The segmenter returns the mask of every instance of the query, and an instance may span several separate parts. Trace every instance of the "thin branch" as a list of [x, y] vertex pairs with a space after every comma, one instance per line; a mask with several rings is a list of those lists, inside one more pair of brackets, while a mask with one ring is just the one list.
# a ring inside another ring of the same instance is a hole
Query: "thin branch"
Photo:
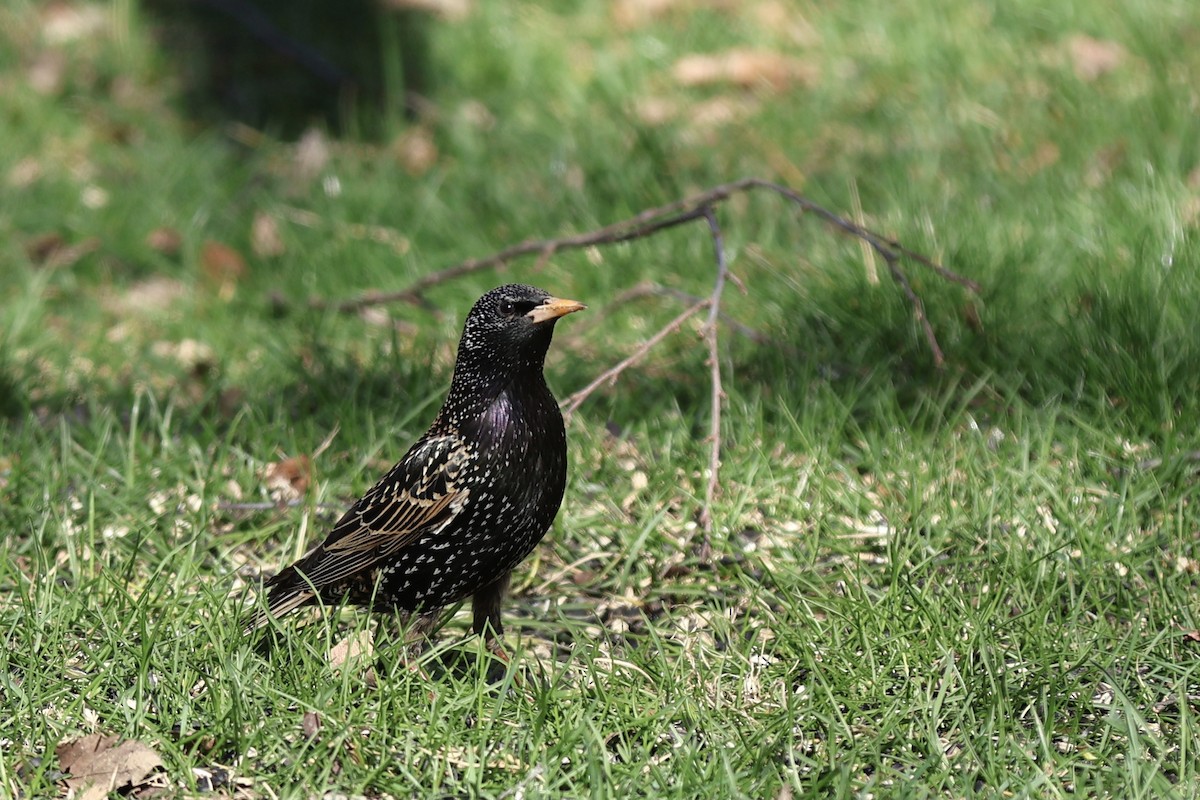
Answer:
[[655, 346], [670, 334], [676, 331], [691, 317], [710, 305], [712, 298], [704, 298], [680, 314], [643, 343], [627, 357], [601, 374], [586, 386], [564, 399], [559, 405], [568, 419], [588, 397], [604, 384], [613, 385], [621, 373], [641, 360]]
[[[403, 290], [388, 293], [370, 292], [351, 300], [333, 304], [336, 309], [343, 312], [354, 312], [368, 306], [403, 301], [418, 304], [423, 303], [423, 292], [436, 285], [485, 269], [502, 267], [509, 261], [522, 256], [538, 253], [540, 264], [558, 251], [586, 248], [601, 244], [615, 244], [645, 237], [666, 229], [703, 217], [703, 209], [694, 209], [663, 219], [657, 219], [661, 214], [661, 209], [652, 209], [633, 218], [584, 234], [561, 238], [523, 242], [483, 258], [467, 260], [422, 277]], [[316, 302], [315, 307], [324, 307], [324, 303]]]
[[[668, 297], [692, 305], [702, 299], [696, 295], [671, 287], [648, 281], [644, 281], [617, 296], [605, 309], [606, 313], [610, 306], [614, 307], [646, 297]], [[719, 315], [721, 321], [737, 333], [757, 343], [766, 343], [771, 341], [771, 337], [731, 316], [722, 310]], [[730, 273], [728, 277], [729, 281], [736, 284], [744, 293], [744, 287], [734, 274]]]
[[[662, 340], [680, 329], [687, 320], [707, 308], [707, 318], [700, 332], [708, 350], [711, 390], [709, 466], [703, 504], [698, 520], [704, 536], [699, 555], [706, 561], [711, 551], [712, 507], [718, 490], [721, 449], [721, 417], [724, 398], [721, 375], [718, 321], [725, 319], [720, 304], [726, 284], [731, 282], [745, 292], [745, 286], [729, 269], [715, 206], [738, 193], [762, 189], [782, 197], [801, 211], [812, 214], [836, 230], [857, 239], [881, 258], [912, 308], [938, 367], [944, 366], [945, 358], [921, 299], [900, 263], [907, 260], [930, 270], [942, 278], [979, 294], [979, 284], [853, 221], [828, 210], [783, 185], [757, 178], [745, 178], [638, 214], [596, 230], [571, 236], [522, 242], [482, 258], [469, 259], [424, 276], [398, 292], [369, 292], [344, 302], [314, 301], [313, 306], [335, 308], [344, 312], [356, 312], [369, 306], [402, 301], [426, 306], [424, 292], [435, 286], [484, 269], [501, 268], [516, 258], [537, 254], [536, 268], [540, 268], [557, 252], [632, 241], [696, 220], [705, 219], [713, 242], [717, 270], [710, 296], [700, 299], [666, 287], [636, 287], [621, 297], [626, 301], [647, 292], [672, 295], [692, 304], [627, 356], [560, 404], [568, 418], [600, 387], [613, 384], [625, 370], [642, 360]], [[762, 335], [734, 321], [730, 323], [741, 333], [759, 340]]]
[[[255, 511], [284, 510], [309, 505], [303, 498], [279, 502], [266, 501], [258, 502], [233, 502], [219, 501], [215, 506], [216, 510], [229, 511]], [[311, 506], [320, 511], [338, 511], [344, 509], [344, 504], [326, 503], [316, 503]]]
[[899, 268], [894, 258], [885, 257], [885, 261], [893, 277], [899, 285], [912, 306], [914, 315], [922, 329], [933, 356], [935, 365], [940, 368], [944, 365], [945, 359], [931, 324], [926, 316], [923, 302], [914, 290], [906, 275]]
[[708, 345], [711, 389], [710, 442], [709, 474], [705, 489], [705, 498], [699, 521], [704, 534], [700, 551], [700, 561], [708, 561], [711, 555], [712, 507], [719, 481], [721, 445], [721, 412], [724, 395], [722, 387], [719, 355], [718, 322], [720, 303], [728, 274], [728, 265], [725, 253], [722, 233], [713, 207], [705, 207], [705, 217], [711, 234], [717, 267], [717, 272], [712, 292], [709, 299], [708, 318], [703, 330], [703, 337]]
[[897, 241], [888, 239], [850, 221], [818, 205], [787, 187], [757, 178], [749, 178], [729, 186], [736, 186], [740, 190], [759, 187], [771, 190], [790, 200], [803, 209], [812, 213], [835, 228], [866, 241], [883, 257], [897, 260], [901, 257], [915, 262], [932, 270], [942, 278], [961, 285], [975, 293], [981, 293], [981, 288], [979, 284], [942, 266], [922, 255], [903, 246]]
[[835, 229], [852, 236], [867, 244], [887, 262], [891, 275], [900, 285], [909, 302], [939, 365], [945, 361], [932, 327], [925, 316], [923, 305], [898, 262], [902, 259], [912, 261], [933, 271], [942, 278], [978, 293], [982, 290], [977, 282], [960, 275], [905, 247], [898, 242], [876, 233], [811, 201], [788, 187], [759, 178], [747, 178], [718, 186], [697, 195], [644, 211], [632, 217], [587, 233], [566, 237], [526, 241], [483, 258], [467, 260], [422, 277], [405, 289], [394, 292], [370, 292], [346, 301], [331, 303], [319, 300], [313, 302], [316, 307], [332, 306], [343, 312], [356, 312], [367, 306], [403, 301], [424, 306], [423, 293], [431, 287], [481, 270], [502, 267], [515, 258], [537, 253], [541, 264], [556, 252], [635, 240], [687, 222], [705, 217], [708, 209], [738, 193], [761, 189], [777, 194], [805, 212], [811, 213]]

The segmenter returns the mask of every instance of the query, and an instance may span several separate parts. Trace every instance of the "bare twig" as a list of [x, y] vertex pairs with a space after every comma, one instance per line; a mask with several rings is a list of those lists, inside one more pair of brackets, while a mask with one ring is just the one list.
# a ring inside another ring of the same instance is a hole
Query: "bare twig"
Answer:
[[690, 307], [679, 315], [644, 342], [629, 356], [601, 374], [586, 386], [564, 399], [559, 405], [568, 419], [588, 397], [604, 384], [613, 385], [620, 374], [640, 360], [663, 339], [680, 328], [685, 321], [711, 304], [711, 298], [704, 298]]
[[981, 291], [978, 283], [941, 266], [924, 256], [826, 209], [785, 186], [758, 178], [747, 178], [721, 185], [697, 195], [644, 211], [630, 218], [590, 232], [573, 236], [523, 242], [483, 258], [467, 260], [422, 277], [405, 289], [394, 292], [370, 292], [352, 300], [330, 304], [340, 310], [352, 312], [366, 306], [402, 301], [421, 304], [423, 292], [431, 287], [481, 270], [501, 267], [516, 258], [531, 254], [551, 254], [562, 251], [623, 242], [646, 237], [665, 229], [704, 217], [705, 209], [724, 201], [735, 194], [761, 188], [785, 198], [802, 210], [813, 214], [834, 228], [864, 241], [886, 260], [910, 260], [933, 271], [944, 279], [963, 286], [974, 292]]
[[704, 504], [701, 510], [699, 521], [704, 534], [700, 551], [700, 559], [707, 562], [711, 556], [712, 504], [718, 487], [721, 447], [721, 410], [724, 397], [721, 379], [718, 332], [717, 325], [721, 299], [728, 274], [728, 266], [723, 243], [723, 236], [713, 206], [705, 208], [705, 217], [711, 234], [717, 267], [717, 273], [709, 300], [708, 318], [703, 330], [703, 337], [708, 345], [711, 391], [709, 476], [706, 483]]
[[[648, 236], [652, 234], [703, 217], [703, 210], [698, 208], [660, 220], [661, 209], [652, 209], [633, 218], [585, 234], [562, 238], [523, 242], [483, 258], [467, 260], [422, 277], [403, 290], [387, 293], [371, 292], [354, 299], [333, 304], [338, 311], [355, 312], [364, 307], [400, 301], [421, 304], [423, 292], [431, 287], [484, 269], [497, 268], [518, 257], [537, 253], [541, 264], [557, 251], [585, 248], [601, 244], [614, 244]], [[316, 303], [319, 308], [324, 304]]]
[[[838, 231], [854, 237], [866, 246], [868, 263], [875, 253], [882, 259], [913, 310], [914, 317], [921, 328], [937, 366], [944, 365], [944, 356], [921, 299], [900, 263], [907, 260], [932, 271], [940, 277], [978, 293], [981, 286], [857, 222], [827, 210], [784, 185], [757, 178], [748, 178], [715, 187], [692, 197], [647, 210], [625, 220], [583, 234], [519, 243], [486, 257], [466, 260], [425, 276], [399, 291], [383, 293], [373, 292], [342, 302], [315, 301], [318, 307], [331, 306], [344, 312], [355, 312], [369, 306], [399, 301], [425, 305], [424, 292], [432, 287], [475, 272], [502, 267], [515, 258], [536, 254], [538, 269], [557, 252], [631, 241], [692, 221], [705, 219], [713, 242], [717, 270], [710, 296], [699, 298], [652, 284], [642, 285], [621, 296], [626, 301], [646, 293], [668, 294], [690, 303], [689, 307], [640, 345], [635, 351], [560, 403], [568, 417], [601, 386], [614, 384], [623, 371], [642, 360], [663, 339], [680, 329], [688, 319], [707, 308], [707, 319], [700, 331], [708, 351], [711, 391], [709, 468], [699, 523], [705, 535], [700, 550], [702, 559], [707, 559], [711, 549], [712, 507], [718, 489], [721, 448], [721, 415], [724, 396], [721, 373], [718, 322], [724, 318], [720, 301], [727, 281], [746, 291], [741, 281], [729, 271], [721, 230], [715, 211], [717, 205], [738, 193], [761, 189], [778, 195], [803, 212], [811, 213]], [[734, 329], [759, 341], [762, 335], [732, 320]]]
[[[698, 296], [673, 287], [666, 286], [649, 281], [643, 281], [618, 295], [604, 307], [601, 313], [606, 316], [613, 308], [647, 297], [668, 297], [690, 305], [703, 299]], [[722, 310], [719, 319], [737, 333], [757, 343], [766, 343], [772, 341], [771, 337], [731, 316]], [[731, 282], [737, 284], [744, 292], [744, 287], [734, 274], [730, 273], [728, 277]], [[589, 313], [588, 318], [589, 324], [595, 324], [597, 317]]]
[[[229, 511], [262, 511], [290, 509], [308, 505], [303, 498], [279, 502], [266, 501], [256, 502], [232, 502], [220, 501], [215, 506], [216, 510]], [[344, 509], [344, 504], [326, 503], [316, 503], [311, 506], [320, 511], [338, 511]]]

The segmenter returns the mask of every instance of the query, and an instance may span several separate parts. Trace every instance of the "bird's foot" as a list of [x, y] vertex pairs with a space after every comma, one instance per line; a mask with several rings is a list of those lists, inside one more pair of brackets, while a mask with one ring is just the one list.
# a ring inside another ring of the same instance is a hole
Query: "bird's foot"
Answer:
[[498, 662], [490, 665], [487, 671], [487, 678], [489, 683], [501, 683], [510, 672], [513, 689], [521, 692], [531, 703], [534, 699], [519, 664], [515, 662], [500, 640], [496, 637], [489, 637], [486, 642], [486, 648], [490, 656]]

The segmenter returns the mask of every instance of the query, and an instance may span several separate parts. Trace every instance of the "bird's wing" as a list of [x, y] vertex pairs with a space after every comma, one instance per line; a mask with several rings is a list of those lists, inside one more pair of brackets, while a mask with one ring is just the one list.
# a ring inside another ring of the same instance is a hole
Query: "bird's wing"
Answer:
[[317, 588], [335, 585], [393, 554], [425, 534], [445, 526], [460, 512], [469, 494], [469, 489], [462, 484], [463, 470], [473, 456], [469, 447], [456, 435], [431, 436], [416, 444], [395, 467], [345, 513], [324, 541], [296, 565], [305, 582]]

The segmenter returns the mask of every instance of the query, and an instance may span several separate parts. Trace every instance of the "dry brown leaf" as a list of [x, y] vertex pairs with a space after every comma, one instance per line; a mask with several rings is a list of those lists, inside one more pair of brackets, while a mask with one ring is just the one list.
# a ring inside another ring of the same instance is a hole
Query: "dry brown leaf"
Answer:
[[631, 492], [621, 501], [621, 507], [626, 513], [630, 512], [635, 502], [648, 486], [648, 478], [646, 473], [641, 470], [635, 470], [630, 477], [630, 484]]
[[634, 110], [639, 120], [648, 125], [657, 126], [665, 124], [673, 120], [678, 115], [678, 105], [674, 100], [665, 97], [649, 96], [634, 101]]
[[695, 104], [689, 108], [689, 118], [693, 126], [698, 129], [712, 129], [748, 118], [759, 111], [759, 104], [754, 98], [746, 96], [718, 96]]
[[419, 126], [408, 129], [393, 142], [391, 149], [400, 163], [409, 174], [415, 177], [421, 176], [436, 164], [439, 154], [438, 149], [431, 133], [428, 128]]
[[76, 800], [103, 800], [111, 791], [143, 784], [151, 773], [163, 767], [163, 762], [156, 752], [144, 743], [134, 740], [121, 740], [116, 736], [103, 736], [99, 734], [91, 734], [75, 741], [61, 744], [55, 750], [61, 769], [69, 774], [67, 786], [75, 791]]
[[1035, 175], [1057, 163], [1060, 157], [1060, 149], [1056, 143], [1049, 141], [1043, 141], [1037, 145], [1033, 153], [1022, 160], [1019, 169], [1020, 174], [1026, 177]]
[[764, 87], [776, 91], [783, 89], [792, 84], [811, 85], [817, 81], [818, 71], [815, 65], [771, 51], [761, 50], [733, 49], [722, 53], [690, 55], [680, 59], [673, 67], [673, 75], [680, 84], [690, 87], [720, 85], [732, 85], [742, 88]]
[[302, 730], [306, 739], [311, 740], [317, 736], [322, 726], [320, 716], [316, 712], [308, 711], [303, 714], [302, 721]]
[[330, 649], [327, 655], [327, 659], [331, 669], [338, 670], [361, 659], [370, 658], [373, 653], [373, 634], [368, 628], [341, 640]]
[[255, 213], [252, 224], [251, 241], [253, 252], [261, 258], [273, 258], [283, 255], [286, 251], [286, 246], [279, 231], [278, 219], [268, 213], [260, 211]]
[[32, 157], [25, 157], [14, 164], [7, 173], [7, 181], [10, 187], [20, 189], [25, 188], [31, 185], [41, 178], [43, 172], [41, 164], [38, 160]]
[[1067, 49], [1076, 75], [1082, 80], [1090, 82], [1115, 69], [1125, 60], [1126, 54], [1125, 48], [1117, 42], [1097, 39], [1084, 34], [1076, 34], [1067, 39]]
[[47, 269], [54, 269], [72, 266], [85, 256], [100, 248], [100, 240], [92, 237], [72, 245], [68, 245], [62, 236], [54, 231], [33, 237], [25, 243], [26, 253], [32, 263]]
[[145, 243], [147, 247], [165, 256], [174, 257], [178, 255], [182, 249], [183, 237], [176, 229], [168, 226], [163, 226], [150, 231], [145, 238]]
[[317, 177], [323, 172], [331, 157], [330, 145], [326, 136], [319, 128], [308, 128], [296, 143], [293, 155], [293, 165], [297, 176], [303, 180], [308, 181]]
[[803, 46], [814, 46], [820, 43], [820, 35], [817, 29], [802, 15], [798, 4], [776, 0], [765, 0], [756, 4], [751, 12], [759, 27], [769, 34], [776, 35], [783, 34], [794, 43]]
[[613, 19], [617, 26], [624, 29], [629, 29], [641, 26], [665, 14], [680, 5], [680, 0], [616, 0], [612, 6]]
[[45, 50], [37, 55], [27, 70], [27, 79], [31, 89], [35, 92], [44, 96], [56, 95], [61, 91], [65, 82], [65, 76], [67, 63], [65, 55], [61, 51], [53, 50]]
[[1195, 166], [1188, 174], [1186, 178], [1186, 185], [1192, 189], [1200, 189], [1200, 166]]
[[51, 2], [44, 6], [41, 13], [42, 36], [48, 44], [61, 44], [94, 36], [104, 30], [109, 24], [108, 9], [99, 3], [81, 3]]
[[1098, 188], [1107, 182], [1116, 168], [1122, 164], [1126, 156], [1126, 147], [1123, 141], [1098, 150], [1089, 161], [1084, 179], [1086, 185], [1090, 188]]
[[127, 315], [131, 313], [146, 313], [166, 310], [175, 302], [185, 296], [187, 292], [186, 287], [180, 281], [162, 276], [155, 276], [134, 284], [123, 292], [113, 294], [105, 300], [105, 308], [120, 315]]
[[484, 103], [473, 99], [465, 100], [455, 111], [455, 121], [473, 128], [486, 131], [494, 128], [496, 124], [496, 117]]
[[264, 482], [273, 499], [277, 501], [287, 501], [299, 499], [307, 490], [311, 482], [312, 472], [312, 464], [309, 456], [301, 455], [287, 458], [267, 465], [264, 476]]
[[178, 342], [173, 342], [164, 340], [153, 343], [151, 351], [156, 357], [173, 359], [190, 374], [198, 376], [210, 373], [215, 369], [217, 362], [215, 351], [208, 345], [195, 339], [186, 338]]
[[246, 262], [240, 253], [232, 247], [213, 240], [209, 240], [204, 243], [201, 253], [201, 266], [204, 276], [217, 287], [219, 295], [224, 300], [232, 299], [237, 284], [247, 273]]
[[57, 252], [64, 248], [66, 244], [61, 234], [52, 231], [33, 236], [24, 242], [24, 248], [27, 256], [31, 262], [40, 265], [45, 263]]

